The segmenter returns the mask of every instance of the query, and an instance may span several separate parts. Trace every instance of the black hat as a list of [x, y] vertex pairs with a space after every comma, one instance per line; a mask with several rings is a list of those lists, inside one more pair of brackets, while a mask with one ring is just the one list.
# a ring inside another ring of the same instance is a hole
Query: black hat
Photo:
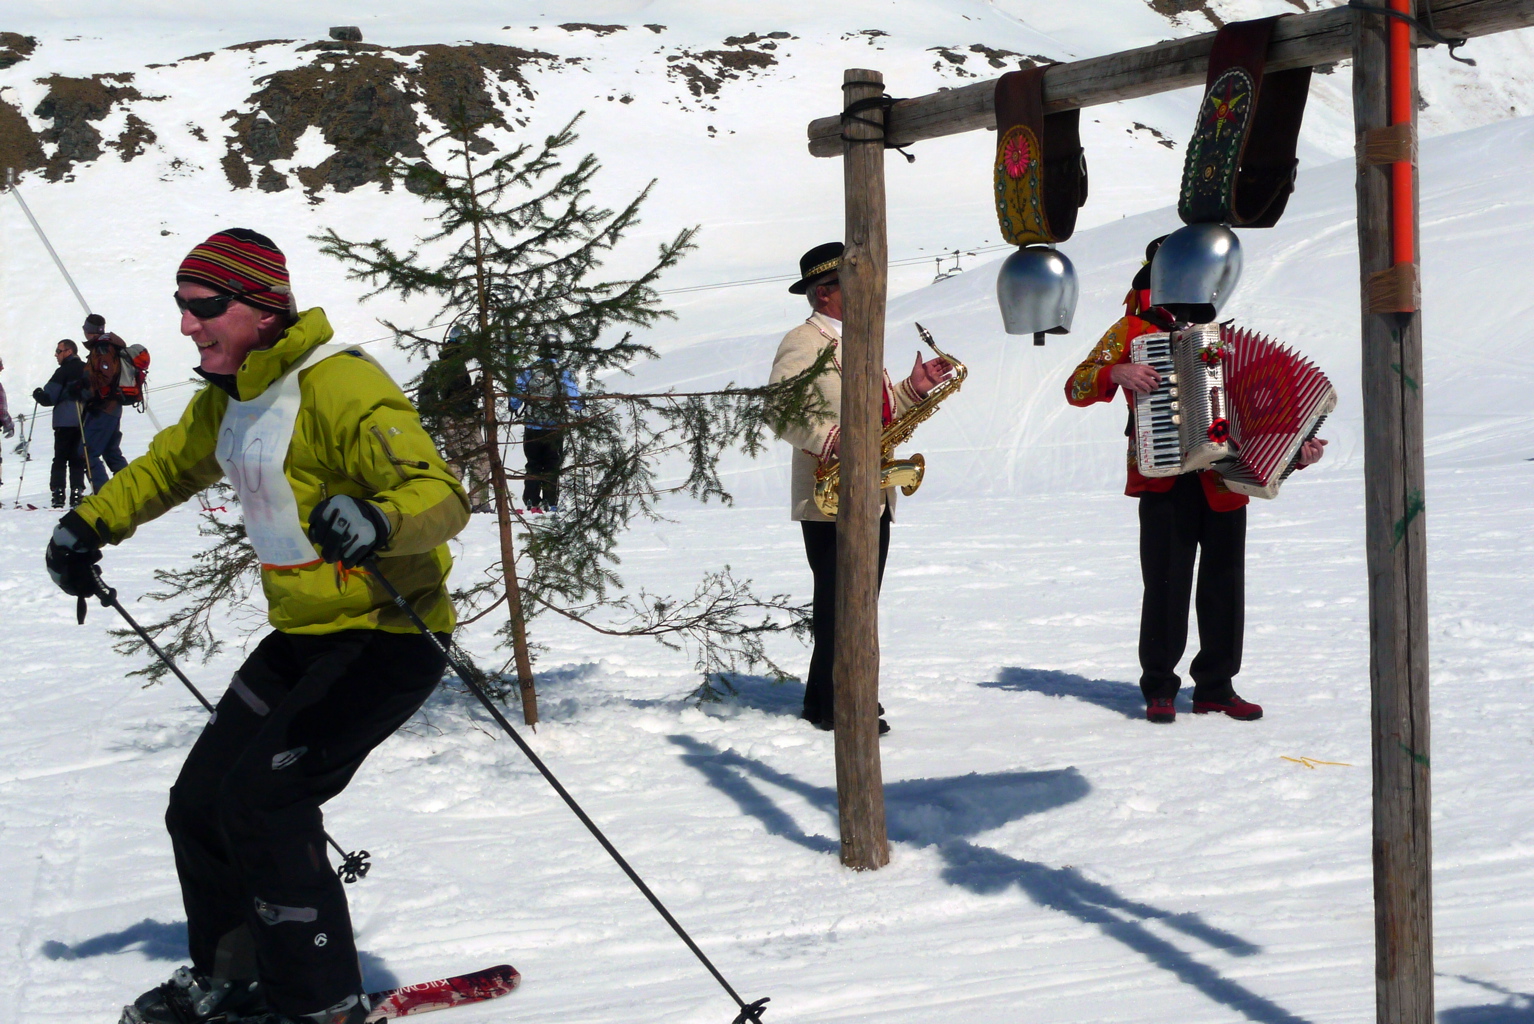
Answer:
[[1154, 239], [1147, 244], [1144, 261], [1134, 277], [1131, 287], [1136, 291], [1144, 291], [1150, 289], [1150, 266], [1161, 245], [1169, 236], [1164, 234]]
[[90, 339], [86, 340], [85, 344], [88, 349], [93, 351], [99, 348], [115, 348], [119, 350], [126, 350], [126, 343], [114, 333], [108, 332], [103, 332]]
[[810, 286], [816, 279], [838, 271], [845, 244], [841, 242], [828, 242], [811, 248], [800, 259], [800, 269], [801, 279], [789, 287], [789, 291], [794, 294], [805, 294]]
[[105, 319], [101, 314], [91, 313], [86, 318], [84, 322], [83, 328], [86, 332], [97, 333], [104, 331], [105, 327]]

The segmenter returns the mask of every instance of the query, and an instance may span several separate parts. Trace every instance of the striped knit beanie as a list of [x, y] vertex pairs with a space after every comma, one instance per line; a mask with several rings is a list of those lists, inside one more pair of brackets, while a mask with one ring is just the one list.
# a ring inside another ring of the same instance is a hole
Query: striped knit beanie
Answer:
[[238, 297], [241, 302], [260, 309], [293, 315], [296, 309], [291, 290], [285, 256], [270, 238], [249, 229], [231, 228], [214, 234], [193, 249], [179, 265], [176, 281], [201, 284]]

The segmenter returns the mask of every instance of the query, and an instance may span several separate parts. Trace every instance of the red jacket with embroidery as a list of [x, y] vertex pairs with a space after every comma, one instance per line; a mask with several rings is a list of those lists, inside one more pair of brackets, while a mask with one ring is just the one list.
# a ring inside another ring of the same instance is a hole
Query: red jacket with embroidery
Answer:
[[[1130, 361], [1130, 341], [1143, 334], [1157, 332], [1164, 329], [1138, 315], [1148, 307], [1149, 292], [1131, 292], [1126, 298], [1126, 315], [1111, 326], [1084, 361], [1077, 367], [1065, 384], [1066, 399], [1071, 405], [1082, 407], [1112, 400], [1119, 387], [1110, 379], [1113, 366]], [[1206, 500], [1213, 511], [1231, 511], [1247, 505], [1249, 497], [1229, 491], [1218, 472], [1206, 470], [1199, 473]], [[1176, 477], [1146, 477], [1138, 471], [1134, 439], [1130, 438], [1127, 456], [1127, 480], [1125, 494], [1132, 496], [1147, 492], [1163, 493], [1173, 488]], [[1126, 402], [1133, 408], [1133, 395], [1125, 391]]]

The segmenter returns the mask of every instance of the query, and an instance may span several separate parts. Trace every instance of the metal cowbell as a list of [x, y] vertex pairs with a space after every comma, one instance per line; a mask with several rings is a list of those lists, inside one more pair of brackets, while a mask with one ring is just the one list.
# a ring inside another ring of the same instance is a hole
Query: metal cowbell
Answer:
[[1020, 248], [1003, 262], [997, 277], [997, 296], [1006, 333], [1016, 335], [1034, 334], [1036, 344], [1043, 344], [1043, 335], [1047, 333], [1065, 334], [1069, 332], [1079, 293], [1078, 279], [1071, 261], [1062, 253], [1047, 245], [1031, 245]]
[[1150, 271], [1151, 301], [1153, 305], [1187, 312], [1185, 319], [1195, 322], [1211, 322], [1233, 292], [1241, 277], [1243, 261], [1239, 239], [1229, 227], [1214, 223], [1197, 223], [1180, 228], [1166, 238], [1152, 260]]

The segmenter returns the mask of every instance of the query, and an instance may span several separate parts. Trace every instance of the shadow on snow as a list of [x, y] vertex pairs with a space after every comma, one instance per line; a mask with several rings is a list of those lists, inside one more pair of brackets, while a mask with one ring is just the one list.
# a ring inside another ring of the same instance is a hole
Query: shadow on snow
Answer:
[[1534, 993], [1518, 992], [1493, 983], [1479, 980], [1463, 975], [1456, 975], [1459, 981], [1500, 994], [1506, 997], [1502, 1003], [1476, 1006], [1459, 1007], [1443, 1010], [1436, 1015], [1440, 1024], [1534, 1024]]
[[[1033, 693], [1056, 697], [1066, 697], [1093, 704], [1135, 720], [1143, 720], [1145, 713], [1145, 701], [1138, 684], [1104, 680], [1090, 680], [1082, 676], [1053, 670], [1008, 667], [1000, 670], [997, 680], [978, 683], [981, 687]], [[1191, 698], [1179, 699], [1179, 710], [1187, 710], [1184, 706]]]
[[[57, 940], [45, 941], [40, 948], [42, 955], [51, 960], [73, 960], [135, 951], [148, 960], [181, 963], [189, 961], [187, 922], [162, 922], [152, 919], [145, 919], [120, 931], [101, 934], [71, 945]], [[397, 986], [401, 982], [381, 957], [366, 951], [358, 951], [364, 986], [369, 992]]]
[[[1070, 915], [1146, 957], [1152, 963], [1213, 1000], [1260, 1024], [1306, 1024], [1304, 1019], [1203, 964], [1146, 927], [1150, 920], [1236, 957], [1261, 953], [1260, 947], [1204, 921], [1196, 913], [1175, 913], [1125, 897], [1109, 886], [1087, 879], [1074, 867], [1057, 868], [1015, 857], [966, 841], [971, 837], [1020, 819], [1075, 802], [1089, 793], [1090, 785], [1073, 767], [1051, 771], [972, 774], [944, 779], [908, 780], [885, 784], [887, 829], [890, 839], [936, 850], [944, 860], [943, 880], [978, 894], [991, 895], [1016, 886], [1038, 905]], [[762, 782], [796, 794], [836, 820], [835, 789], [812, 785], [733, 751], [720, 751], [683, 734], [668, 737], [682, 750], [681, 759], [765, 826], [768, 832], [819, 853], [835, 854], [839, 841], [829, 836], [808, 834], [759, 787]], [[1475, 1019], [1445, 1024], [1503, 1024], [1499, 1021]]]

